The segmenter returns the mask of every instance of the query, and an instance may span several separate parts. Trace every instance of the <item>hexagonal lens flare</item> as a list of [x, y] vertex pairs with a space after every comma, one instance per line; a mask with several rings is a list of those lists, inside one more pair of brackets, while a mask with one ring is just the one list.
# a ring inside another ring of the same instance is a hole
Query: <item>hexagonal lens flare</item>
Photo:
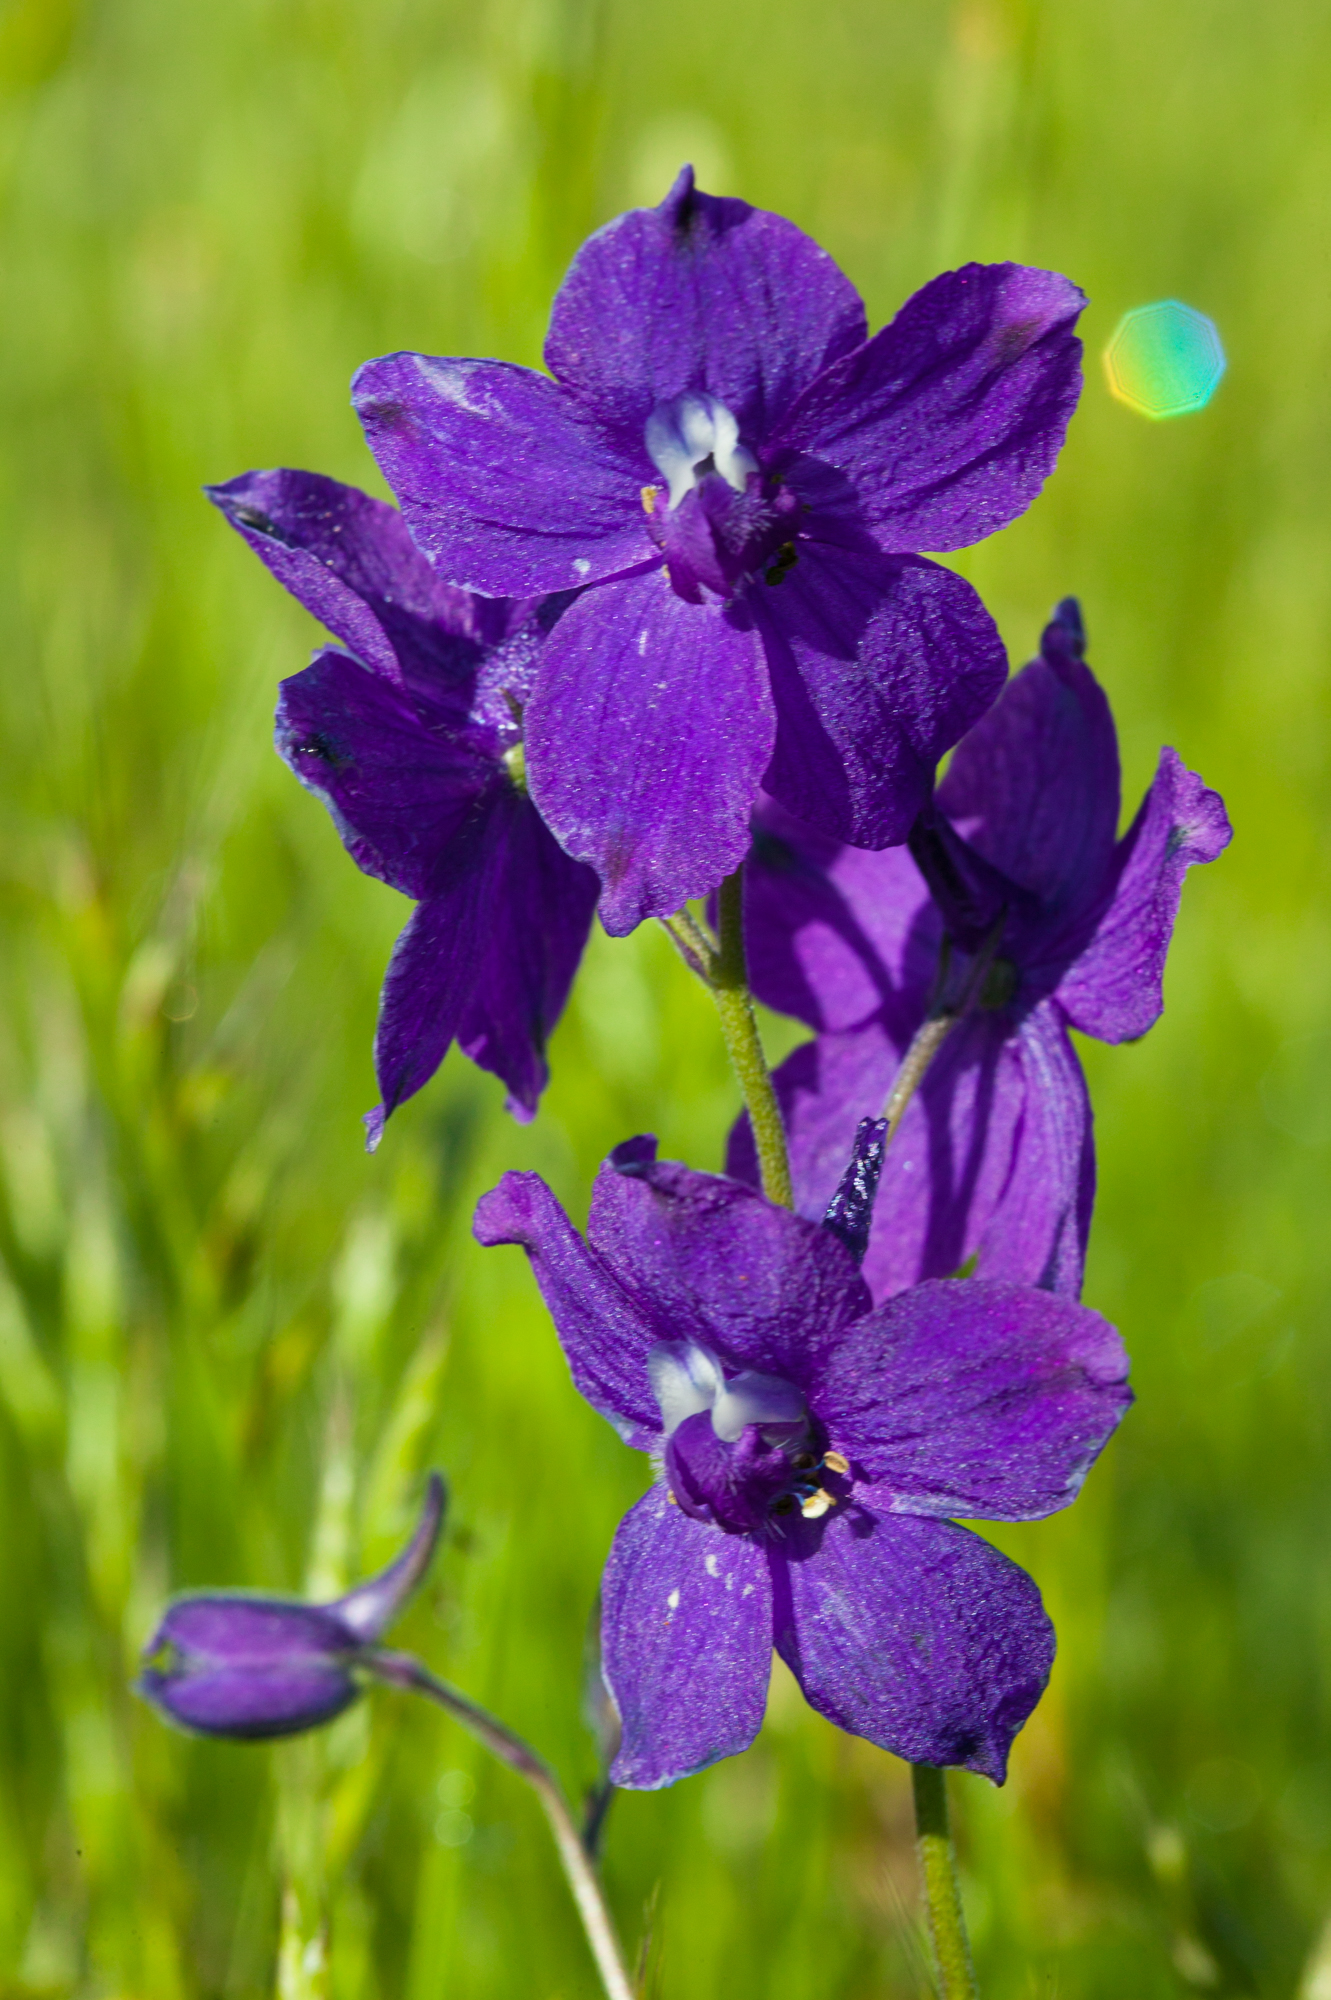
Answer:
[[1226, 358], [1217, 327], [1209, 317], [1177, 300], [1164, 300], [1132, 309], [1122, 316], [1103, 354], [1109, 389], [1117, 399], [1148, 418], [1159, 420], [1196, 412], [1208, 405], [1226, 368]]

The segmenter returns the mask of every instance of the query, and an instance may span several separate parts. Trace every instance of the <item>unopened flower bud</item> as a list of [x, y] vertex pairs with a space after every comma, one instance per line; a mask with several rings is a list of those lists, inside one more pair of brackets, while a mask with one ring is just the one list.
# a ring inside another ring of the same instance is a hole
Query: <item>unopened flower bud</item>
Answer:
[[431, 1477], [420, 1521], [407, 1547], [392, 1565], [339, 1599], [322, 1605], [248, 1592], [195, 1593], [177, 1598], [168, 1608], [146, 1650], [137, 1690], [173, 1722], [203, 1734], [250, 1740], [294, 1734], [332, 1721], [360, 1693], [359, 1667], [365, 1655], [402, 1610], [430, 1565], [443, 1520], [446, 1493], [438, 1474]]

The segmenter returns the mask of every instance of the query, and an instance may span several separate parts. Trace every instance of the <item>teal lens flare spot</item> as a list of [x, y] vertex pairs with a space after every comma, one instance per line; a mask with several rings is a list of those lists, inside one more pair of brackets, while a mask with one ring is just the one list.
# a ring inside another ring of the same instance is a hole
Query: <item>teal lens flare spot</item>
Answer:
[[1112, 395], [1139, 413], [1155, 421], [1200, 411], [1210, 401], [1226, 368], [1226, 358], [1217, 328], [1209, 317], [1175, 300], [1165, 300], [1132, 309], [1122, 317], [1103, 354], [1106, 374]]

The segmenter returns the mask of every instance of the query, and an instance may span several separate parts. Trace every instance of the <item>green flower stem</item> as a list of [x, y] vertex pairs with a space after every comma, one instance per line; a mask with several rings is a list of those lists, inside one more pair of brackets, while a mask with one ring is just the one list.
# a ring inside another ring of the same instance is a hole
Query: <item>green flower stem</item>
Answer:
[[962, 1908], [949, 1825], [945, 1769], [931, 1765], [911, 1765], [917, 1835], [917, 1845], [930, 1934], [936, 1963], [940, 2000], [977, 2000], [977, 1989]]
[[511, 1730], [459, 1692], [435, 1677], [415, 1657], [385, 1649], [372, 1649], [363, 1660], [379, 1679], [400, 1689], [421, 1694], [439, 1705], [502, 1761], [531, 1784], [542, 1804], [608, 2000], [636, 2000], [635, 1986], [627, 1970], [602, 1886], [555, 1773], [536, 1752]]
[[748, 1110], [758, 1154], [763, 1191], [769, 1201], [790, 1208], [795, 1205], [784, 1125], [761, 1043], [748, 984], [743, 929], [743, 864], [721, 884], [718, 894], [719, 941], [710, 981], [730, 1058]]
[[961, 989], [952, 997], [947, 997], [951, 950], [945, 939], [940, 962], [935, 1000], [909, 1046], [896, 1075], [882, 1113], [887, 1122], [884, 1147], [891, 1141], [909, 1104], [946, 1037], [981, 998], [1000, 942], [1004, 919], [1000, 916], [967, 970]]
[[883, 1145], [890, 1143], [908, 1106], [934, 1057], [961, 1015], [954, 1012], [932, 1012], [917, 1031], [898, 1070], [882, 1113], [888, 1123]]
[[730, 1058], [750, 1119], [758, 1154], [763, 1193], [778, 1206], [794, 1207], [793, 1192], [784, 1126], [759, 1035], [748, 984], [743, 929], [743, 864], [718, 889], [718, 941], [714, 941], [686, 909], [660, 920], [688, 964], [713, 994]]

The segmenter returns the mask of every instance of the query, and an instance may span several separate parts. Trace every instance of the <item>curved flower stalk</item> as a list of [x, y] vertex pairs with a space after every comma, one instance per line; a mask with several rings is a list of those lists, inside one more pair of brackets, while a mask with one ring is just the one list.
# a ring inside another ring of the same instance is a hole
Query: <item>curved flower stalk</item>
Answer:
[[1119, 1336], [1100, 1316], [1052, 1293], [981, 1281], [924, 1284], [876, 1308], [857, 1266], [881, 1128], [867, 1125], [827, 1226], [797, 1216], [736, 1181], [656, 1161], [654, 1140], [627, 1141], [599, 1171], [585, 1241], [537, 1174], [509, 1173], [478, 1205], [474, 1231], [482, 1244], [518, 1243], [527, 1251], [580, 1391], [657, 1468], [653, 1485], [620, 1525], [603, 1579], [602, 1667], [624, 1729], [611, 1777], [619, 1786], [661, 1787], [747, 1747], [762, 1723], [773, 1645], [821, 1714], [912, 1762], [963, 1765], [1002, 1782], [1011, 1740], [1041, 1696], [1053, 1658], [1054, 1635], [1032, 1579], [953, 1517], [1032, 1520], [1067, 1505], [1131, 1399]]
[[530, 1119], [547, 1080], [545, 1044], [565, 1002], [593, 916], [598, 885], [591, 871], [561, 852], [527, 794], [523, 772], [523, 718], [541, 651], [567, 602], [483, 600], [439, 582], [391, 506], [316, 474], [285, 470], [249, 474], [209, 490], [213, 501], [284, 586], [350, 650], [324, 647], [307, 669], [282, 684], [276, 726], [277, 749], [302, 783], [322, 799], [356, 865], [415, 900], [417, 907], [396, 944], [383, 987], [374, 1053], [382, 1103], [366, 1117], [367, 1144], [374, 1151], [391, 1111], [429, 1081], [455, 1038], [471, 1059], [506, 1082], [513, 1115]]
[[580, 590], [541, 653], [525, 722], [531, 795], [565, 849], [598, 870], [605, 928], [617, 935], [713, 890], [743, 860], [759, 785], [835, 838], [874, 848], [905, 839], [940, 757], [996, 697], [1007, 669], [994, 625], [969, 584], [919, 553], [964, 547], [1017, 518], [1051, 471], [1080, 388], [1079, 290], [1058, 274], [1011, 265], [970, 265], [932, 281], [871, 339], [861, 299], [830, 257], [784, 218], [700, 192], [686, 167], [659, 208], [623, 214], [583, 245], [555, 301], [544, 355], [550, 376], [500, 362], [394, 353], [360, 369], [353, 400], [414, 537], [443, 577], [477, 591], [519, 597]]
[[[1223, 802], [1166, 747], [1153, 782], [1126, 834], [1115, 839], [1121, 793], [1116, 735], [1107, 699], [1086, 663], [1079, 608], [1071, 598], [1060, 604], [1042, 639], [1041, 655], [1011, 680], [995, 707], [963, 740], [907, 848], [867, 854], [830, 841], [769, 805], [761, 815], [746, 878], [745, 925], [751, 982], [758, 997], [819, 1031], [781, 1066], [772, 1079], [786, 1119], [797, 1208], [812, 1217], [825, 1207], [861, 1115], [880, 1109], [939, 992], [940, 952], [957, 987], [984, 953], [974, 1002], [939, 1047], [891, 1143], [864, 1275], [880, 1301], [925, 1278], [946, 1276], [974, 1258], [976, 1273], [1078, 1294], [1095, 1188], [1090, 1103], [1069, 1028], [1115, 1043], [1141, 1037], [1163, 1011], [1163, 970], [1187, 869], [1215, 859], [1231, 838]], [[756, 1184], [758, 1166], [745, 1122], [731, 1136], [729, 1171]]]
[[147, 1648], [136, 1689], [170, 1721], [195, 1733], [239, 1740], [261, 1740], [297, 1734], [330, 1722], [355, 1700], [371, 1680], [419, 1694], [441, 1707], [534, 1788], [545, 1813], [608, 2000], [634, 2000], [634, 1989], [595, 1868], [594, 1853], [581, 1836], [556, 1774], [525, 1741], [463, 1694], [436, 1678], [417, 1659], [378, 1644], [427, 1573], [443, 1524], [446, 1488], [438, 1473], [431, 1475], [419, 1524], [403, 1553], [382, 1572], [327, 1605], [240, 1591], [190, 1593], [171, 1602]]

